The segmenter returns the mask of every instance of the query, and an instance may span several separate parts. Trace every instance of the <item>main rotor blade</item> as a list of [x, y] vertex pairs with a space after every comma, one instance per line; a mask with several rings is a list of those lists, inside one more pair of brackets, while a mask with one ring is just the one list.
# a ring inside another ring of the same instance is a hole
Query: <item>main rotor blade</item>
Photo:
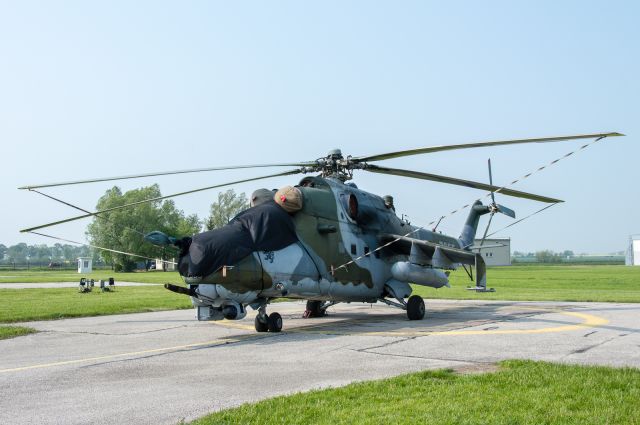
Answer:
[[74, 221], [93, 216], [97, 216], [101, 214], [134, 206], [146, 203], [164, 200], [166, 199], [194, 193], [231, 185], [270, 178], [297, 174], [302, 171], [298, 169], [295, 169], [280, 173], [235, 181], [206, 187], [167, 195], [159, 197], [142, 200], [118, 206], [73, 217], [45, 224], [30, 228], [20, 230], [21, 233], [28, 232], [65, 223]]
[[431, 153], [444, 151], [464, 149], [494, 146], [519, 144], [534, 143], [541, 143], [567, 141], [581, 139], [602, 138], [607, 137], [624, 136], [624, 134], [613, 132], [608, 133], [601, 133], [580, 135], [562, 136], [539, 138], [519, 139], [498, 141], [478, 142], [474, 143], [434, 146], [386, 153], [362, 157], [351, 158], [351, 162], [367, 162], [378, 161], [414, 155]]
[[478, 182], [450, 177], [439, 175], [408, 170], [402, 169], [397, 169], [372, 165], [368, 165], [363, 169], [370, 172], [394, 175], [427, 180], [484, 190], [491, 191], [510, 196], [522, 198], [549, 203], [565, 202], [557, 199], [529, 193], [500, 187]]
[[180, 170], [160, 172], [154, 172], [132, 175], [97, 178], [81, 180], [53, 183], [39, 184], [23, 186], [17, 189], [28, 190], [40, 188], [63, 186], [91, 183], [110, 181], [133, 179], [147, 177], [171, 175], [194, 173], [214, 171], [238, 169], [258, 168], [277, 167], [291, 166], [298, 167], [314, 166], [317, 162], [301, 162], [297, 163], [288, 163], [270, 164], [248, 165], [226, 166]]

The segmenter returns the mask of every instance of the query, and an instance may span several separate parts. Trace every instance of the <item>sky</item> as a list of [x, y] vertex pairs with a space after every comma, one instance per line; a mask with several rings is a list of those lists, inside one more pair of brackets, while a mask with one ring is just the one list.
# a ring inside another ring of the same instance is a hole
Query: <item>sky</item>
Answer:
[[[54, 244], [54, 240], [18, 232], [23, 228], [77, 215], [75, 210], [16, 187], [28, 184], [201, 167], [314, 160], [339, 147], [345, 155], [359, 156], [426, 146], [494, 140], [618, 131], [628, 136], [605, 140], [512, 187], [566, 201], [495, 235], [510, 238], [513, 251], [547, 250], [604, 253], [626, 250], [629, 235], [639, 233], [640, 89], [640, 6], [634, 1], [532, 1], [528, 2], [348, 1], [238, 1], [108, 1], [0, 1], [0, 243]], [[475, 149], [409, 157], [377, 164], [487, 182], [487, 158], [492, 158], [494, 183], [501, 186], [581, 146], [580, 142]], [[421, 226], [485, 194], [477, 190], [360, 171], [353, 180], [362, 190], [395, 196], [396, 210]], [[124, 191], [157, 182], [164, 194], [277, 172], [285, 169], [257, 169], [148, 178], [117, 183]], [[98, 199], [114, 182], [47, 189], [47, 193], [92, 211]], [[174, 199], [179, 209], [204, 218], [217, 195], [215, 190]], [[47, 234], [83, 242], [87, 220], [45, 229]], [[543, 207], [540, 203], [498, 195], [498, 201], [524, 217]], [[300, 181], [294, 176], [232, 186], [236, 191], [249, 193], [260, 187], [275, 188]], [[438, 230], [458, 236], [466, 215], [465, 211], [444, 219]], [[512, 219], [502, 216], [494, 218], [491, 231], [507, 226]]]

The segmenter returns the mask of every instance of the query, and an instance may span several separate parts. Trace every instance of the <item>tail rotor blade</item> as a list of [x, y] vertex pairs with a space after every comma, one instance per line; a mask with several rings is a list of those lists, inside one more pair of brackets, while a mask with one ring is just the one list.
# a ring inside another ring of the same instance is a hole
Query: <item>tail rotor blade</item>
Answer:
[[[491, 161], [489, 157], [488, 162], [488, 168], [490, 185], [493, 187], [492, 172]], [[494, 192], [492, 189], [490, 193], [491, 193], [492, 202], [495, 206], [495, 199]]]
[[511, 209], [499, 204], [496, 204], [497, 210], [499, 212], [510, 217], [515, 219], [516, 218], [516, 214], [515, 211], [511, 210]]
[[491, 161], [489, 157], [488, 162], [488, 167], [490, 186], [492, 188], [490, 191], [492, 202], [491, 206], [493, 209], [493, 213], [499, 212], [512, 218], [516, 218], [515, 212], [509, 208], [496, 203], [495, 198], [495, 194], [492, 176], [492, 170]]

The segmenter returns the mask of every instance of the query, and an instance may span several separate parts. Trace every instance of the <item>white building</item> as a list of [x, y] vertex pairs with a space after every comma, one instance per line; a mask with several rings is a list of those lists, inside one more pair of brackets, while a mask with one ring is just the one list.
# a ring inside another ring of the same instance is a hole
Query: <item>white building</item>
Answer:
[[168, 261], [164, 261], [160, 259], [156, 259], [155, 264], [155, 269], [158, 270], [175, 271], [176, 269], [175, 258], [172, 258]]
[[82, 274], [87, 273], [91, 273], [92, 271], [92, 258], [90, 257], [80, 257], [76, 260], [78, 260], [78, 273]]
[[492, 239], [486, 238], [482, 244], [482, 248], [478, 249], [482, 241], [481, 239], [474, 239], [474, 251], [479, 252], [488, 266], [511, 266], [511, 257], [510, 238], [500, 238]]
[[629, 239], [629, 245], [627, 251], [626, 259], [625, 264], [630, 265], [640, 266], [640, 233], [635, 235], [631, 235]]

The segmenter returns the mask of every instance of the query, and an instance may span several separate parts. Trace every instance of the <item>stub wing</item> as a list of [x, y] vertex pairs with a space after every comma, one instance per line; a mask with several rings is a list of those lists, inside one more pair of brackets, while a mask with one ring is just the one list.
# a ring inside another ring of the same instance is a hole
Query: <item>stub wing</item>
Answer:
[[379, 237], [382, 243], [391, 243], [388, 247], [392, 250], [409, 256], [409, 261], [417, 264], [430, 265], [435, 268], [453, 269], [458, 264], [470, 265], [474, 267], [476, 288], [486, 288], [486, 266], [481, 254], [428, 241], [395, 234], [384, 234]]

